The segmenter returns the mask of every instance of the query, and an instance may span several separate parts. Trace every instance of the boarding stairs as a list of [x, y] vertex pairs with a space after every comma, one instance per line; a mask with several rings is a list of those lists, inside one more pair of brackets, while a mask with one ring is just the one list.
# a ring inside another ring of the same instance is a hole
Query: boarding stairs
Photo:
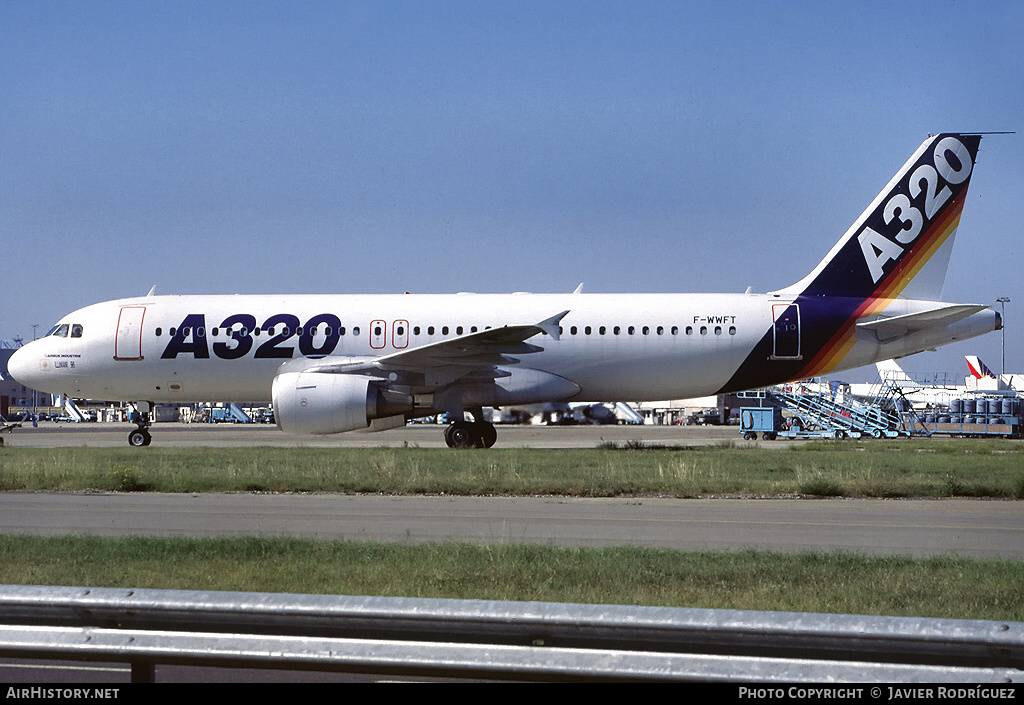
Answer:
[[877, 408], [886, 410], [898, 420], [898, 425], [911, 435], [920, 435], [931, 436], [931, 432], [911, 401], [906, 396], [901, 386], [897, 380], [889, 378], [883, 379], [875, 396], [869, 403]]
[[615, 408], [616, 416], [628, 423], [633, 424], [643, 424], [645, 420], [644, 416], [634, 409], [632, 406], [625, 402], [615, 402]]
[[812, 427], [836, 437], [868, 435], [874, 438], [893, 437], [900, 435], [900, 417], [892, 400], [895, 389], [891, 388], [881, 391], [872, 403], [865, 403], [849, 397], [838, 398], [825, 381], [809, 380], [808, 384], [796, 383], [769, 388], [766, 392], [766, 401], [789, 412], [790, 417], [797, 417], [803, 429]]
[[87, 420], [85, 415], [79, 408], [71, 397], [63, 397], [63, 408], [68, 418], [76, 422], [83, 422]]
[[238, 423], [254, 423], [254, 422], [250, 415], [244, 411], [238, 403], [232, 402], [227, 405], [228, 413], [232, 421]]

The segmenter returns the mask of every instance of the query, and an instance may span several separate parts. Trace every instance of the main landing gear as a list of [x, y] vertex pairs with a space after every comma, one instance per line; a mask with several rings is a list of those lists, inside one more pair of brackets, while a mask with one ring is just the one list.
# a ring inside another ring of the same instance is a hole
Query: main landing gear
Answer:
[[464, 420], [453, 421], [446, 429], [444, 435], [446, 443], [449, 447], [458, 448], [468, 448], [472, 447], [489, 448], [495, 444], [497, 437], [497, 432], [493, 424], [483, 420], [481, 409], [475, 409], [470, 412], [475, 420], [471, 422]]
[[128, 433], [128, 444], [133, 447], [142, 447], [150, 445], [152, 438], [148, 429], [151, 424], [150, 415], [151, 404], [145, 402], [137, 404], [137, 409], [133, 416], [132, 420], [137, 424], [137, 428]]

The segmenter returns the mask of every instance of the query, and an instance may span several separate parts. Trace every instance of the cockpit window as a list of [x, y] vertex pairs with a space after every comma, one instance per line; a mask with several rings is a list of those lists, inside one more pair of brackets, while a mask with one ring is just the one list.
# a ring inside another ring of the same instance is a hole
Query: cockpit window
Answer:
[[60, 324], [55, 326], [48, 334], [53, 336], [60, 337], [67, 337], [69, 330], [69, 324]]
[[83, 331], [83, 326], [80, 324], [73, 324], [71, 327], [71, 338], [78, 338], [82, 337]]

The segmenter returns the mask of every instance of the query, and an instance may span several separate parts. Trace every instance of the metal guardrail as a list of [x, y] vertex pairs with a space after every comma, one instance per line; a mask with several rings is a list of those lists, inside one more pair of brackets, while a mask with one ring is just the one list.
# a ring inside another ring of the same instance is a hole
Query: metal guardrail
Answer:
[[652, 680], [787, 682], [1024, 682], [1024, 623], [1010, 622], [550, 603], [36, 586], [0, 586], [0, 657], [100, 660], [131, 663], [134, 682], [153, 681], [157, 664], [338, 671], [380, 674], [549, 681]]

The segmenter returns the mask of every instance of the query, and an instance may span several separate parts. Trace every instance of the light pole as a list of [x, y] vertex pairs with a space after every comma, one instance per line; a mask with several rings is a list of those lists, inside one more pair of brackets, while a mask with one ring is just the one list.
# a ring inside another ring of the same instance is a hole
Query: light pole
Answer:
[[1000, 380], [1002, 377], [1005, 372], [1005, 303], [1010, 302], [1009, 298], [1004, 296], [996, 299], [996, 302], [1001, 304], [1001, 359]]

